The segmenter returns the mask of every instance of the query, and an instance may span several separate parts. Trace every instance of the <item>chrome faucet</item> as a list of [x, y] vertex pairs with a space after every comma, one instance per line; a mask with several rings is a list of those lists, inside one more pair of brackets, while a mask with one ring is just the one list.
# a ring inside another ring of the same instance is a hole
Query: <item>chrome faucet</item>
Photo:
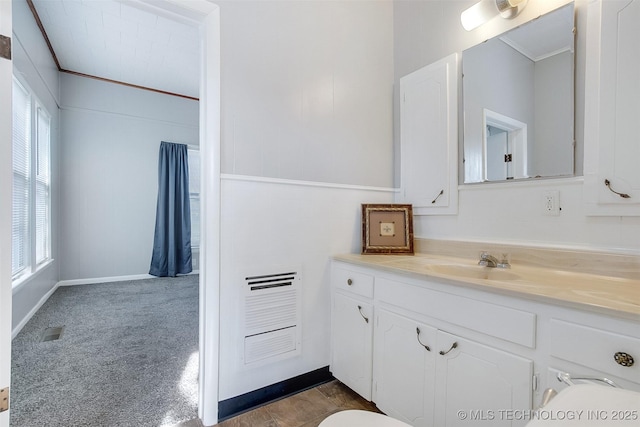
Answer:
[[478, 265], [486, 267], [496, 268], [498, 264], [498, 260], [487, 252], [482, 252], [480, 256], [480, 261], [479, 259]]
[[480, 256], [480, 261], [479, 259], [478, 265], [486, 267], [495, 268], [495, 267], [502, 268], [509, 268], [511, 267], [508, 260], [508, 254], [503, 254], [503, 258], [502, 261], [498, 261], [498, 259], [488, 253], [483, 251]]

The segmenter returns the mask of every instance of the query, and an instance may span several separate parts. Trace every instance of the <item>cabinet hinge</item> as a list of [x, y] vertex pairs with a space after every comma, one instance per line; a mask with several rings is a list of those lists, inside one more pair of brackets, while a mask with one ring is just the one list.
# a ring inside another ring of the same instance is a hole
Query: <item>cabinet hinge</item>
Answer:
[[12, 56], [11, 42], [11, 38], [3, 35], [0, 35], [0, 58], [11, 60]]
[[9, 387], [4, 388], [0, 389], [0, 412], [3, 412], [8, 410], [9, 406]]

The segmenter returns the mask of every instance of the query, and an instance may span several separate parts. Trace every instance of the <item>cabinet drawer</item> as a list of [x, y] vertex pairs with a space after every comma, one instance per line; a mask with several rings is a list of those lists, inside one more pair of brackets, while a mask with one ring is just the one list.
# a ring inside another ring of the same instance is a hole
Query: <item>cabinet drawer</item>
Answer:
[[460, 326], [495, 337], [531, 348], [535, 348], [536, 325], [536, 314], [461, 296], [394, 281], [379, 277], [376, 281], [376, 297], [381, 301]]
[[[580, 325], [553, 318], [550, 322], [551, 328], [551, 355], [555, 357], [635, 382], [640, 384], [640, 339], [611, 332]], [[620, 353], [628, 354], [634, 358], [633, 366], [624, 366], [616, 362], [616, 354], [621, 357]]]
[[333, 286], [337, 289], [343, 290], [369, 298], [373, 298], [373, 292], [374, 276], [358, 272], [348, 269], [334, 266], [332, 276], [332, 280]]

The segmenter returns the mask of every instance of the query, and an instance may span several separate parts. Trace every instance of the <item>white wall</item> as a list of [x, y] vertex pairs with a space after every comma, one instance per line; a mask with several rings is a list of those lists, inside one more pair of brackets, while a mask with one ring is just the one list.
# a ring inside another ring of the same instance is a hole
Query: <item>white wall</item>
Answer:
[[181, 98], [61, 73], [62, 112], [61, 117], [61, 218], [60, 222], [61, 244], [60, 280], [86, 279], [143, 274], [148, 273], [153, 243], [157, 189], [157, 166], [160, 141], [176, 142], [197, 145], [199, 134], [198, 102]]
[[[334, 186], [317, 186], [313, 183], [273, 182], [228, 175], [222, 179], [221, 285], [220, 306], [220, 399], [224, 400], [324, 366], [329, 364], [330, 311], [329, 260], [332, 254], [361, 252], [361, 203], [392, 203], [392, 191]], [[301, 267], [302, 287], [302, 352], [300, 356], [258, 367], [244, 368], [241, 360], [243, 335], [239, 316], [244, 301], [243, 278], [262, 269], [269, 272], [271, 267], [289, 267]]]
[[[329, 364], [329, 291], [327, 277], [329, 257], [334, 253], [360, 251], [360, 203], [393, 202], [393, 191], [392, 98], [393, 71], [392, 36], [392, 2], [370, 1], [219, 1], [221, 12], [222, 116], [222, 192], [221, 251], [220, 400], [226, 399], [325, 366]], [[303, 274], [303, 349], [300, 357], [244, 371], [237, 361], [241, 343], [239, 310], [242, 273], [254, 268], [271, 265], [301, 265]], [[323, 182], [386, 188], [379, 190], [316, 185]]]
[[13, 1], [13, 37], [12, 44], [14, 73], [21, 77], [29, 86], [51, 116], [51, 190], [52, 216], [51, 220], [52, 232], [52, 254], [53, 262], [42, 269], [30, 279], [22, 283], [13, 290], [13, 298], [12, 327], [15, 335], [24, 324], [32, 312], [44, 301], [46, 296], [54, 287], [58, 280], [60, 260], [60, 254], [58, 245], [60, 236], [57, 226], [59, 219], [59, 196], [60, 192], [58, 168], [59, 158], [59, 85], [57, 68], [51, 57], [30, 10], [25, 1]]
[[[546, 180], [533, 183], [479, 184], [460, 187], [459, 215], [419, 217], [415, 219], [415, 232], [417, 237], [442, 239], [502, 242], [628, 251], [640, 254], [640, 217], [586, 217], [582, 202], [582, 179], [575, 179]], [[562, 0], [529, 2], [522, 14], [513, 20], [505, 20], [498, 17], [473, 32], [467, 32], [460, 26], [460, 13], [475, 2], [441, 1], [413, 1], [397, 0], [394, 4], [394, 58], [396, 79], [416, 69], [433, 62], [453, 52], [459, 52], [477, 43], [566, 3]], [[578, 142], [576, 153], [577, 171], [582, 172], [584, 128], [584, 81], [586, 0], [578, 0], [575, 4], [577, 13], [576, 76], [576, 138]], [[556, 217], [542, 216], [542, 193], [549, 189], [560, 190], [561, 215]]]
[[222, 173], [360, 185], [393, 186], [392, 107], [393, 74], [392, 53], [392, 4], [391, 0], [349, 1], [220, 1], [221, 13], [223, 109], [222, 120]]

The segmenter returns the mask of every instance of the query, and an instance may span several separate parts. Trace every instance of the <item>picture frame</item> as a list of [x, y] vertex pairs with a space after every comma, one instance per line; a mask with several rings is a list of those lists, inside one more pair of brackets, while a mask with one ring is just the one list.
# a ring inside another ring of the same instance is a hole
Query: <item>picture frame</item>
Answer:
[[362, 204], [362, 254], [393, 254], [414, 255], [413, 215], [412, 204]]

